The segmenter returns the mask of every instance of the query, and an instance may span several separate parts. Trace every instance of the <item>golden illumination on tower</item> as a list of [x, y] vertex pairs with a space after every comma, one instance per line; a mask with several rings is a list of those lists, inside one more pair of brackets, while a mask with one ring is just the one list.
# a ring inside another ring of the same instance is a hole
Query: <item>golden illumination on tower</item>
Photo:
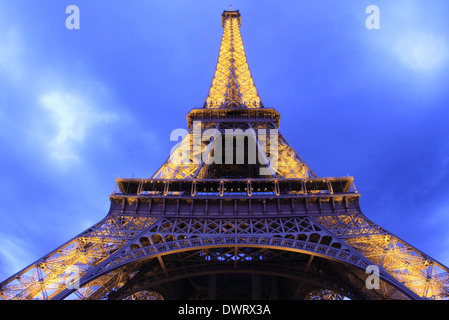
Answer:
[[261, 108], [262, 105], [249, 69], [243, 44], [240, 32], [241, 19], [239, 11], [234, 11], [224, 11], [222, 15], [222, 24], [224, 29], [222, 39], [217, 65], [212, 82], [205, 104], [205, 108]]
[[387, 234], [380, 234], [361, 237], [348, 238], [346, 242], [355, 248], [372, 261], [383, 268], [391, 275], [406, 286], [422, 297], [436, 300], [441, 299], [447, 299], [448, 293], [447, 285], [448, 281], [448, 275], [445, 267], [425, 256], [424, 254], [392, 235]]

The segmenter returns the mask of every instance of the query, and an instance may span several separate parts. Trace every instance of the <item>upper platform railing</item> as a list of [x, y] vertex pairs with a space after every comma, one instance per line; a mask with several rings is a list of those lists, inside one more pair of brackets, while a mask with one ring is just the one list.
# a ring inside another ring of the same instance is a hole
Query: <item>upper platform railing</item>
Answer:
[[274, 108], [257, 108], [251, 109], [192, 109], [187, 116], [187, 120], [188, 128], [190, 129], [194, 121], [200, 121], [205, 123], [212, 122], [250, 122], [248, 123], [257, 122], [270, 122], [275, 123], [278, 128], [280, 125], [280, 115]]
[[315, 178], [293, 179], [228, 179], [224, 178], [220, 179], [169, 180], [167, 179], [132, 179], [118, 178], [116, 181], [116, 188], [111, 196], [125, 196], [152, 197], [182, 197], [229, 198], [265, 197], [269, 196], [284, 197], [327, 196], [345, 194], [358, 194], [353, 182], [353, 177], [343, 177], [341, 178]]

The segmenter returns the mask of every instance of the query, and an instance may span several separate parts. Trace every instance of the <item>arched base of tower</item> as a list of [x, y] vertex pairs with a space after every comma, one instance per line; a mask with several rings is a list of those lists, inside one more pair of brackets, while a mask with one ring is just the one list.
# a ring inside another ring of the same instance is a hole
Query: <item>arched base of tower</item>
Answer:
[[[371, 290], [367, 288], [365, 282], [368, 275], [358, 267], [325, 258], [298, 252], [257, 248], [224, 247], [207, 250], [192, 250], [158, 257], [142, 261], [132, 266], [133, 272], [128, 265], [125, 273], [135, 275], [130, 278], [118, 289], [108, 293], [105, 298], [115, 300], [138, 298], [139, 294], [149, 299], [182, 300], [315, 300], [323, 299], [330, 300], [351, 299], [355, 300], [408, 299], [398, 290], [381, 279], [381, 288]], [[261, 259], [254, 259], [257, 255]]]

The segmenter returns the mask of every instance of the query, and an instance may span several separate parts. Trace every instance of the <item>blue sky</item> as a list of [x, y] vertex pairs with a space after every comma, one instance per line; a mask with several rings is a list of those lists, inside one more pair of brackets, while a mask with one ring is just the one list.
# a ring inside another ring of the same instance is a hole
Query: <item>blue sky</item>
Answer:
[[[104, 217], [108, 213], [109, 199], [117, 177], [151, 177], [166, 158], [174, 143], [168, 139], [172, 130], [186, 127], [186, 115], [191, 108], [203, 106], [212, 78], [222, 35], [221, 12], [231, 4], [242, 13], [242, 35], [251, 72], [264, 105], [276, 108], [281, 114], [280, 130], [300, 156], [321, 176], [353, 176], [361, 197], [362, 212], [369, 218], [444, 264], [449, 265], [449, 128], [449, 93], [447, 87], [449, 75], [449, 2], [442, 0], [355, 0], [231, 1], [17, 0], [0, 0], [0, 187], [0, 281], [8, 277], [75, 236]], [[374, 4], [380, 8], [380, 30], [367, 30], [365, 7]], [[80, 8], [80, 30], [67, 30], [65, 8], [73, 4]]]

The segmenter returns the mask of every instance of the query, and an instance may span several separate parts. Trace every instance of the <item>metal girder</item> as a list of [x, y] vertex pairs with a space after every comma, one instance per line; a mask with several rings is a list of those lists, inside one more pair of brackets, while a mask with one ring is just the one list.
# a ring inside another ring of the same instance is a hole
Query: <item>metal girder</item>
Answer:
[[1, 283], [0, 288], [0, 299], [7, 300], [12, 300], [52, 299], [68, 287], [72, 287], [72, 282], [78, 279], [91, 268], [108, 257], [134, 237], [139, 230], [145, 229], [156, 219], [149, 217], [113, 216], [108, 215], [105, 219], [90, 228], [63, 245]]
[[352, 246], [377, 265], [381, 266], [389, 274], [422, 297], [430, 299], [447, 299], [449, 296], [449, 276], [448, 269], [440, 263], [424, 254], [395, 236], [388, 233], [384, 233], [357, 237], [347, 238], [347, 243]]

